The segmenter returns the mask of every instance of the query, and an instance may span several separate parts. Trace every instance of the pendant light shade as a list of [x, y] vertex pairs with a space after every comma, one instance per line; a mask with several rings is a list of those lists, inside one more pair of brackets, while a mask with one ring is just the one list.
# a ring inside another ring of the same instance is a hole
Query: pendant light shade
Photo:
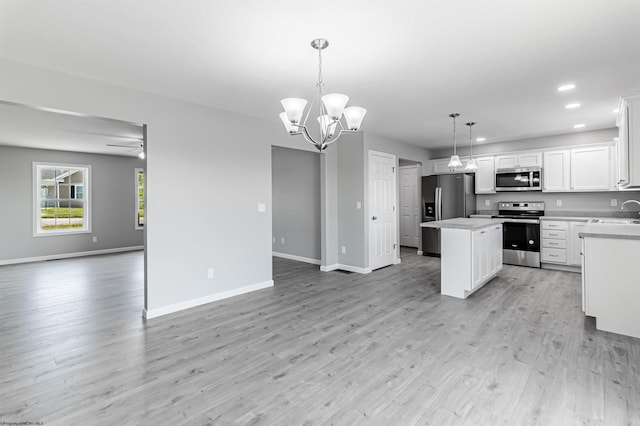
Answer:
[[349, 130], [358, 131], [362, 123], [364, 117], [367, 111], [364, 107], [353, 106], [352, 107], [348, 107], [344, 109], [343, 113]]
[[329, 115], [323, 115], [317, 118], [320, 125], [320, 128], [322, 133], [322, 137], [331, 137], [334, 135], [337, 123], [337, 121], [330, 118]]
[[456, 118], [461, 115], [458, 113], [453, 113], [449, 115], [453, 120], [453, 135], [454, 149], [453, 154], [447, 166], [453, 171], [457, 168], [462, 166], [462, 163], [456, 151]]
[[336, 93], [333, 93], [322, 96], [322, 101], [325, 107], [328, 116], [334, 120], [338, 120], [341, 118], [346, 105], [349, 99], [349, 97], [345, 95]]
[[281, 103], [285, 111], [287, 117], [290, 122], [295, 124], [299, 123], [302, 117], [307, 102], [305, 99], [297, 98], [286, 98], [281, 100]]
[[472, 127], [477, 123], [473, 122], [467, 122], [466, 125], [469, 126], [469, 136], [470, 152], [470, 156], [465, 167], [465, 171], [471, 171], [475, 172], [478, 168], [476, 159], [474, 158], [473, 157], [472, 147], [473, 143], [472, 134]]
[[448, 164], [448, 166], [450, 169], [454, 169], [463, 165], [458, 155], [453, 155], [450, 160]]
[[288, 119], [286, 111], [279, 114], [279, 115], [288, 133], [293, 134], [297, 133], [297, 127], [291, 123], [292, 122]]

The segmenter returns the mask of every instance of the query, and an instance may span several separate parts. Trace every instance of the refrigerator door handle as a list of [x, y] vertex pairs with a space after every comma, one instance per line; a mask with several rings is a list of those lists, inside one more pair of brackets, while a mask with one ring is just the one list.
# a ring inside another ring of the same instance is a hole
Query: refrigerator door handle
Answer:
[[441, 210], [441, 187], [436, 187], [435, 200], [436, 206], [436, 213], [435, 211], [436, 216], [436, 220], [441, 220], [442, 211]]

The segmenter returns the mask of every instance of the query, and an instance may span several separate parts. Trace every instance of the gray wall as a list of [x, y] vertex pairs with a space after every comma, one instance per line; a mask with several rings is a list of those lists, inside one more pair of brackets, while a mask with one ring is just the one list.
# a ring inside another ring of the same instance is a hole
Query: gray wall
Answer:
[[[365, 192], [367, 188], [365, 184], [365, 156], [363, 138], [363, 132], [354, 134], [346, 134], [329, 149], [337, 149], [338, 162], [338, 255], [340, 264], [353, 266], [361, 268], [366, 268], [368, 261], [368, 248], [365, 244]], [[361, 202], [361, 209], [357, 208], [357, 202]], [[341, 249], [344, 245], [346, 252], [342, 253]]]
[[[479, 155], [497, 154], [508, 152], [535, 149], [543, 149], [585, 144], [608, 142], [612, 141], [614, 137], [618, 136], [618, 128], [605, 129], [590, 131], [583, 131], [572, 133], [533, 138], [508, 141], [496, 143], [484, 143], [473, 146], [474, 156]], [[432, 150], [432, 159], [447, 158], [451, 156], [453, 147]], [[467, 146], [458, 146], [457, 152], [461, 157], [468, 156], [469, 152], [468, 143]]]
[[[0, 210], [0, 261], [15, 260], [99, 250], [143, 246], [143, 231], [135, 229], [136, 218], [135, 203], [136, 189], [135, 168], [144, 168], [144, 161], [130, 157], [91, 154], [0, 146], [0, 200], [3, 200]], [[34, 188], [32, 161], [86, 165], [91, 165], [91, 233], [33, 237], [33, 204]], [[93, 236], [97, 237], [97, 242], [92, 242]]]
[[[272, 215], [273, 225], [272, 230], [273, 240], [273, 251], [317, 260], [321, 260], [321, 210], [320, 153], [277, 147], [272, 147], [272, 200], [273, 210]], [[286, 242], [281, 244], [281, 238]]]
[[[147, 154], [146, 271], [148, 310], [166, 309], [223, 292], [237, 290], [247, 286], [268, 284], [272, 280], [271, 241], [271, 168], [270, 153], [272, 142], [283, 134], [276, 133], [274, 125], [259, 120], [198, 105], [49, 70], [5, 59], [0, 59], [0, 99], [147, 124], [148, 128]], [[215, 267], [215, 278], [207, 279], [208, 267]], [[258, 203], [267, 203], [267, 212], [258, 212]]]

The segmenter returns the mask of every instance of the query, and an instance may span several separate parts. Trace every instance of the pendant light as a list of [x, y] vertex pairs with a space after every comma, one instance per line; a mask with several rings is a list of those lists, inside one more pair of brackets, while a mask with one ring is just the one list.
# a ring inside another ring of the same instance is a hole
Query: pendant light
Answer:
[[472, 127], [477, 123], [473, 122], [467, 122], [466, 125], [469, 126], [469, 140], [470, 152], [469, 159], [465, 167], [465, 171], [474, 172], [478, 169], [477, 162], [473, 157], [472, 144], [473, 144], [472, 133]]
[[462, 163], [456, 151], [456, 118], [461, 115], [458, 113], [453, 113], [449, 115], [453, 120], [453, 131], [454, 149], [453, 154], [447, 166], [453, 171], [458, 167], [462, 167]]

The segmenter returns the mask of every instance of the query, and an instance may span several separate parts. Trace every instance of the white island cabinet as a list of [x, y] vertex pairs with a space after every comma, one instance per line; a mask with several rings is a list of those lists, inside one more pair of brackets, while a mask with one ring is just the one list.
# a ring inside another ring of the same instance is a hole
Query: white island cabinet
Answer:
[[597, 329], [640, 338], [640, 280], [638, 276], [638, 261], [640, 257], [640, 224], [609, 224], [587, 223], [579, 234], [583, 240], [582, 259], [583, 309], [586, 315], [595, 317]]
[[495, 277], [502, 268], [502, 222], [498, 219], [460, 218], [439, 221], [422, 223], [422, 227], [441, 228], [441, 294], [464, 299]]

